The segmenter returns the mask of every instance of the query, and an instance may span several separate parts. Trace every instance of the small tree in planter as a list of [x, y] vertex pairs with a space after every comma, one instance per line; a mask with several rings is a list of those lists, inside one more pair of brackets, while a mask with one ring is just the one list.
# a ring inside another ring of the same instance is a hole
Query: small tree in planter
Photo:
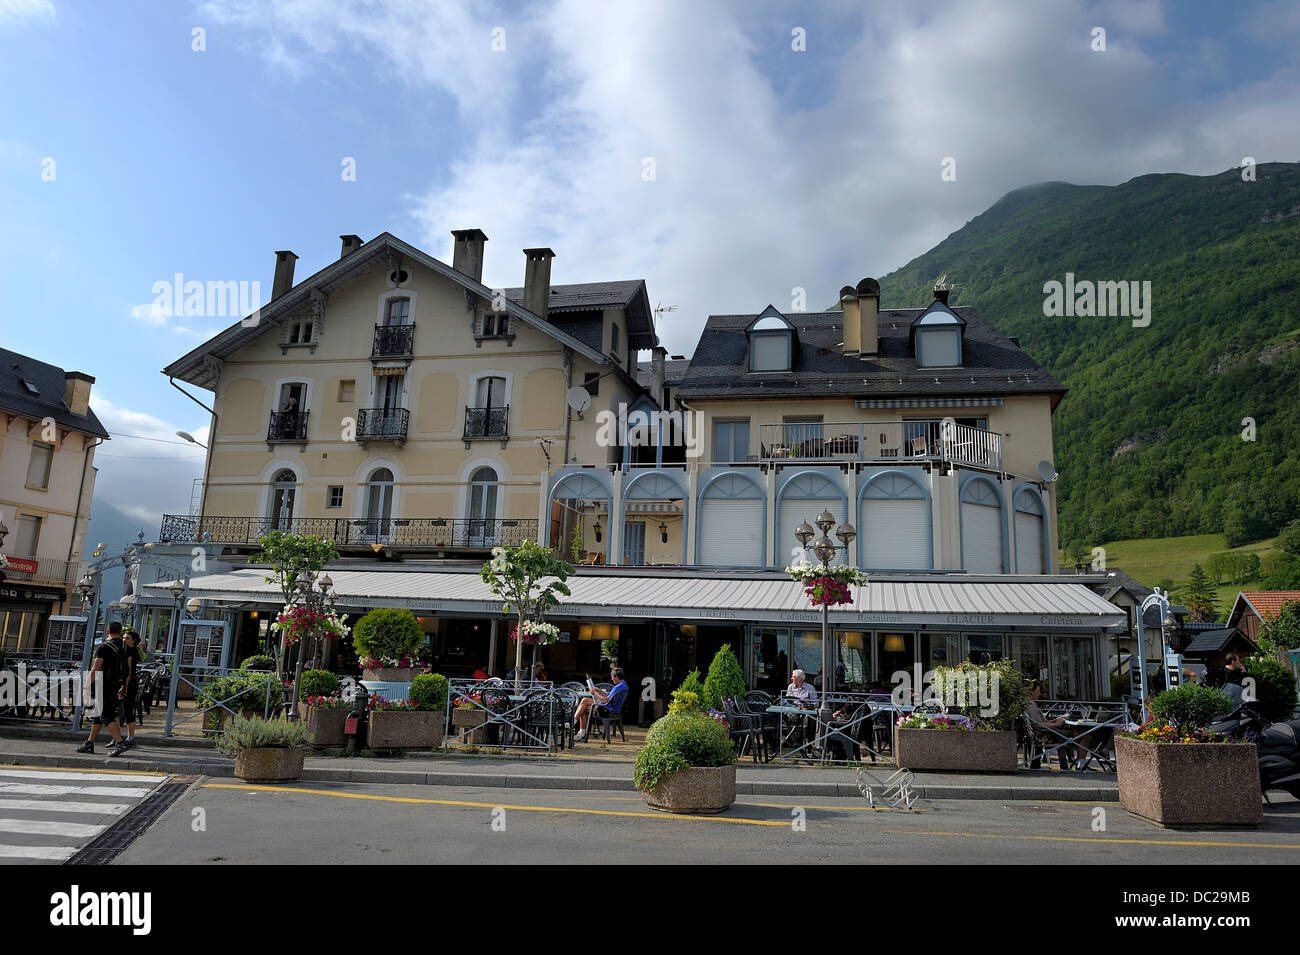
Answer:
[[736, 800], [734, 753], [728, 729], [722, 722], [704, 713], [683, 711], [669, 714], [656, 722], [648, 731], [644, 748], [637, 754], [633, 781], [651, 808], [678, 813], [714, 813], [724, 811]]
[[[264, 580], [278, 586], [283, 596], [285, 612], [292, 608], [300, 579], [310, 586], [328, 563], [339, 559], [339, 554], [333, 542], [314, 535], [302, 535], [278, 531], [271, 531], [259, 539], [260, 550], [251, 558], [254, 563], [270, 564], [271, 572]], [[283, 678], [287, 652], [291, 644], [286, 637], [282, 642], [276, 668]]]
[[448, 680], [440, 674], [419, 674], [412, 680], [409, 701], [385, 701], [372, 696], [374, 709], [370, 712], [368, 746], [375, 750], [404, 749], [429, 749], [442, 747], [445, 724], [445, 713], [448, 691]]
[[723, 645], [717, 652], [710, 665], [704, 684], [703, 701], [707, 708], [721, 710], [725, 700], [743, 697], [747, 689], [741, 667], [729, 645]]
[[[927, 770], [1011, 772], [1017, 770], [1017, 746], [1015, 726], [1028, 705], [1028, 684], [1013, 660], [1004, 659], [991, 664], [982, 665], [964, 661], [952, 667], [935, 668], [932, 682], [923, 699], [959, 711], [957, 716], [933, 716], [919, 713], [899, 720], [895, 728], [895, 758], [899, 767]], [[959, 731], [937, 733], [936, 730]]]
[[[574, 571], [573, 566], [559, 559], [551, 549], [526, 540], [514, 548], [494, 547], [492, 559], [483, 565], [480, 575], [494, 593], [504, 601], [502, 612], [516, 614], [518, 631], [524, 634], [526, 621], [539, 620], [544, 612], [559, 603], [559, 595], [568, 596], [570, 591], [565, 581]], [[523, 641], [516, 641], [515, 682], [520, 685], [523, 662]]]
[[281, 718], [266, 720], [259, 717], [236, 717], [229, 721], [226, 731], [216, 744], [220, 752], [235, 759], [235, 776], [248, 782], [272, 782], [293, 780], [300, 777], [303, 769], [306, 747], [312, 744], [313, 738], [305, 725], [300, 722], [291, 722]]
[[358, 621], [353, 631], [353, 645], [361, 659], [363, 670], [363, 679], [384, 682], [410, 682], [414, 675], [415, 655], [417, 649], [424, 640], [424, 634], [410, 609], [388, 608], [375, 608]]
[[1158, 694], [1151, 702], [1153, 718], [1136, 731], [1117, 734], [1115, 744], [1121, 806], [1130, 812], [1166, 827], [1225, 826], [1256, 826], [1263, 817], [1257, 751], [1253, 742], [1239, 743], [1208, 733], [1204, 727], [1231, 708], [1230, 701], [1216, 690], [1193, 683]]

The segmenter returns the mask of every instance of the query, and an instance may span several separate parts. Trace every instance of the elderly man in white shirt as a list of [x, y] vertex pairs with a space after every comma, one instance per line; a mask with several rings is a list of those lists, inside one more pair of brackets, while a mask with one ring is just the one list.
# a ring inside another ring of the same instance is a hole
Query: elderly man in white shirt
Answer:
[[818, 702], [817, 691], [806, 679], [804, 671], [796, 668], [792, 673], [791, 682], [786, 691], [786, 696], [798, 700], [803, 707], [811, 708]]

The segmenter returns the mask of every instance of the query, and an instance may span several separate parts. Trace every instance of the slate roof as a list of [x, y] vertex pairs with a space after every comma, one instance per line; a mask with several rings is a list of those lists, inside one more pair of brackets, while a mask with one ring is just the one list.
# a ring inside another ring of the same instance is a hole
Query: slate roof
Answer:
[[[1107, 581], [1095, 588], [1103, 598], [1109, 600], [1120, 590], [1126, 591], [1139, 604], [1153, 593], [1153, 589], [1142, 584], [1122, 570], [1113, 569], [1107, 571]], [[1163, 626], [1158, 606], [1148, 607], [1143, 619], [1145, 629], [1159, 629]], [[1185, 617], [1188, 613], [1185, 606], [1171, 603], [1170, 608], [1172, 614], [1177, 618]]]
[[[644, 280], [625, 280], [552, 286], [548, 310], [557, 313], [608, 308], [622, 308], [627, 311], [629, 320], [628, 332], [630, 344], [635, 348], [652, 348], [655, 344], [652, 316]], [[522, 306], [524, 290], [520, 287], [504, 289], [507, 298]]]
[[1223, 650], [1234, 636], [1253, 647], [1254, 643], [1234, 628], [1220, 626], [1215, 629], [1201, 631], [1183, 650], [1183, 654], [1194, 653], [1213, 653]]
[[[59, 425], [108, 439], [108, 433], [91, 408], [86, 415], [76, 415], [64, 404], [65, 372], [59, 367], [4, 349], [0, 349], [0, 409], [40, 419], [49, 416]], [[32, 395], [23, 384], [24, 378], [36, 387], [38, 394]]]
[[1054, 406], [1067, 389], [972, 308], [960, 306], [951, 310], [966, 322], [963, 350], [964, 365], [959, 369], [919, 369], [908, 341], [912, 322], [924, 312], [924, 308], [882, 309], [877, 320], [881, 354], [865, 359], [843, 355], [843, 312], [798, 312], [783, 315], [796, 327], [797, 340], [792, 372], [749, 373], [745, 329], [756, 315], [710, 315], [678, 392], [683, 399], [844, 396], [870, 398], [983, 397], [1030, 394], [1052, 394]]

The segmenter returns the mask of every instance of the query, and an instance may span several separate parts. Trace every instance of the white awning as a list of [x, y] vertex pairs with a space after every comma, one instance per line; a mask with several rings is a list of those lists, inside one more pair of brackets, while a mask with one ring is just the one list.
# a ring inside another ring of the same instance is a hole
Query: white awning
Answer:
[[[854, 588], [855, 603], [831, 610], [830, 620], [836, 627], [912, 627], [971, 629], [1013, 627], [1048, 631], [1101, 629], [1126, 624], [1126, 614], [1081, 584], [1016, 578], [1004, 580], [946, 578], [901, 580], [892, 578]], [[655, 619], [702, 621], [820, 623], [820, 611], [812, 610], [802, 585], [787, 578], [758, 575], [723, 576], [718, 572], [613, 573], [581, 570], [568, 580], [572, 595], [547, 613], [549, 619]], [[480, 616], [500, 614], [502, 605], [475, 571], [410, 571], [330, 569], [339, 610], [352, 611], [381, 606], [410, 608], [414, 612]], [[281, 600], [277, 586], [266, 582], [264, 570], [251, 569], [191, 578], [192, 597], [275, 608]], [[143, 590], [163, 596], [167, 582], [145, 585]]]

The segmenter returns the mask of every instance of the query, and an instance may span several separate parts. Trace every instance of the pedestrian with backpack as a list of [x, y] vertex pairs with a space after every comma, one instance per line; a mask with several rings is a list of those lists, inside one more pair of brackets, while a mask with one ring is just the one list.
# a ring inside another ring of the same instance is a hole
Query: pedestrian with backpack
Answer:
[[92, 719], [89, 737], [75, 752], [94, 754], [94, 743], [102, 729], [106, 729], [114, 742], [107, 752], [110, 757], [120, 756], [127, 748], [119, 730], [117, 712], [124, 690], [122, 679], [125, 651], [120, 623], [113, 622], [108, 625], [107, 637], [95, 651], [93, 662], [86, 679], [85, 692], [92, 706]]
[[121, 721], [125, 723], [126, 729], [124, 744], [128, 748], [135, 745], [136, 724], [143, 721], [140, 691], [141, 683], [136, 668], [148, 657], [138, 633], [133, 629], [128, 629], [123, 633], [124, 655], [124, 691], [122, 697]]

